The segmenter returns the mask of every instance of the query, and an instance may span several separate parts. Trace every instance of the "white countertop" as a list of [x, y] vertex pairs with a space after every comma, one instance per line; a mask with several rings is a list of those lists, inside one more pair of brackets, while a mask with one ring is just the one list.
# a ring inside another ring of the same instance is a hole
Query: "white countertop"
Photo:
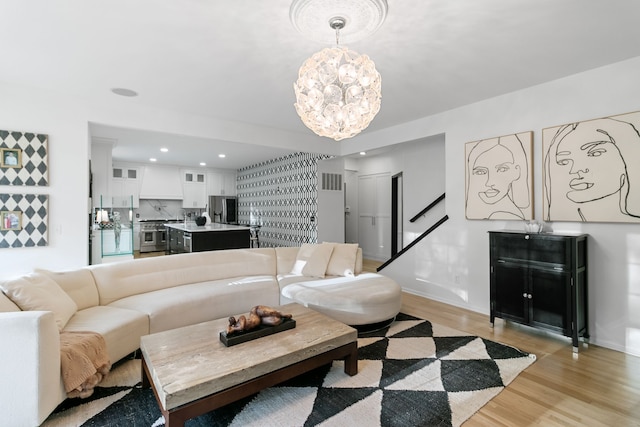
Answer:
[[163, 224], [167, 227], [173, 228], [179, 230], [189, 232], [205, 232], [220, 231], [243, 230], [250, 230], [250, 227], [238, 225], [223, 224], [217, 223], [212, 223], [208, 225], [200, 226], [196, 225], [195, 222], [189, 222], [185, 223], [169, 223]]

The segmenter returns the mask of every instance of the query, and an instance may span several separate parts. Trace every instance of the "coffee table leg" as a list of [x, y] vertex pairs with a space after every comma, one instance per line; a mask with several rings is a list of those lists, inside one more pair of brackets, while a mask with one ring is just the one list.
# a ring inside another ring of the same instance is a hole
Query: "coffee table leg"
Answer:
[[142, 388], [148, 388], [151, 386], [150, 381], [148, 374], [148, 368], [147, 368], [145, 360], [143, 356], [142, 361], [141, 368], [141, 384]]
[[165, 427], [183, 427], [186, 420], [179, 414], [172, 413], [163, 409], [155, 389], [151, 383], [149, 370], [144, 357], [143, 356], [141, 365], [142, 369], [142, 384], [142, 388], [147, 388], [151, 387], [153, 391], [160, 410], [165, 420]]
[[358, 373], [358, 368], [357, 363], [358, 365], [357, 343], [353, 342], [350, 346], [351, 350], [350, 354], [345, 357], [344, 362], [344, 372], [352, 377]]

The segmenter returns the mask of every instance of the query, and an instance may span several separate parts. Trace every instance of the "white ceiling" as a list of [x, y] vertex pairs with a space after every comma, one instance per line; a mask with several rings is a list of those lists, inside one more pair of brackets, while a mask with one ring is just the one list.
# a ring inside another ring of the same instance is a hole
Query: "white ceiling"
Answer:
[[[53, 90], [100, 103], [113, 103], [112, 87], [133, 88], [140, 96], [126, 99], [130, 104], [258, 125], [294, 132], [308, 132], [295, 113], [293, 87], [299, 67], [308, 56], [324, 47], [297, 34], [289, 19], [290, 0], [135, 0], [0, 0], [0, 50], [3, 60], [0, 69], [0, 81]], [[382, 76], [383, 92], [382, 109], [364, 134], [495, 96], [640, 55], [640, 0], [390, 0], [387, 19], [377, 33], [348, 47], [371, 56]], [[181, 148], [195, 144], [198, 149], [182, 149], [186, 162], [200, 161], [204, 152], [213, 157], [211, 166], [236, 168], [285, 154], [287, 150], [263, 148], [222, 141], [182, 139]], [[94, 136], [119, 139], [117, 149], [134, 161], [147, 161], [150, 155], [128, 145], [138, 144], [147, 149], [162, 136], [96, 126], [91, 129]], [[241, 163], [212, 164], [220, 150]], [[180, 137], [166, 137], [167, 144]]]

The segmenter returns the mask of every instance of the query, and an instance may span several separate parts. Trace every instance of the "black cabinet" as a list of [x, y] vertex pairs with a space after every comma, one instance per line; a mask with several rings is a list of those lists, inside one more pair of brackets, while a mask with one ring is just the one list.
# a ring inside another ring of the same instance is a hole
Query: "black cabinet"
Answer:
[[186, 252], [184, 244], [184, 231], [171, 227], [166, 227], [166, 254], [173, 254], [184, 253]]
[[574, 351], [578, 352], [579, 338], [588, 339], [587, 298], [587, 235], [566, 235], [547, 233], [530, 233], [515, 231], [490, 232], [490, 319], [492, 326], [496, 317], [527, 325], [542, 328], [556, 332], [572, 338]]
[[174, 227], [166, 227], [167, 231], [167, 239], [166, 254], [174, 254], [217, 250], [247, 248], [250, 248], [250, 229], [236, 229], [217, 231], [186, 231], [178, 229]]
[[189, 252], [194, 252], [218, 250], [250, 248], [250, 229], [218, 231], [185, 233], [184, 239], [185, 241], [185, 249]]

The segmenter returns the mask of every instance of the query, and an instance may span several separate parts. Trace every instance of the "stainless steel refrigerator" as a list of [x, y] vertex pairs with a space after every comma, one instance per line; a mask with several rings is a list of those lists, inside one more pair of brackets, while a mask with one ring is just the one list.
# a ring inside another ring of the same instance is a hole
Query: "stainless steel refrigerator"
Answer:
[[237, 197], [225, 196], [209, 196], [209, 214], [212, 222], [230, 224], [238, 224]]

